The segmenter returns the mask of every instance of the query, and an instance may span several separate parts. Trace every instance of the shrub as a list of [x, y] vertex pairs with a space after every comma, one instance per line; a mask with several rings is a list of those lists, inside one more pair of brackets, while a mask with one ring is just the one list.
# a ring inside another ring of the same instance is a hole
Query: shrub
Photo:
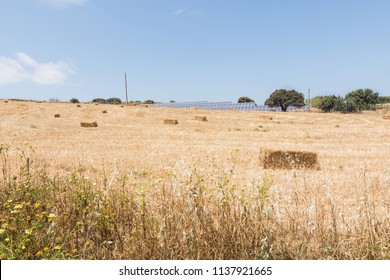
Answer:
[[121, 104], [122, 102], [120, 98], [113, 97], [108, 99], [107, 98], [107, 103], [110, 104]]
[[102, 104], [106, 104], [107, 102], [107, 100], [102, 98], [96, 98], [92, 100], [92, 102]]
[[253, 102], [255, 101], [250, 98], [246, 96], [243, 96], [238, 99], [238, 103], [248, 103]]
[[69, 102], [72, 103], [80, 103], [78, 99], [76, 98], [71, 98]]

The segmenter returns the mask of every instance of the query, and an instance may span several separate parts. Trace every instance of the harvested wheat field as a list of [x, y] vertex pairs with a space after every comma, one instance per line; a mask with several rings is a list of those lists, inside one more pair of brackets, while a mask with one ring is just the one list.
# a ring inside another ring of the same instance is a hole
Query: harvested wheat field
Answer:
[[[0, 259], [273, 259], [390, 259], [390, 122], [377, 113], [345, 114], [327, 114], [304, 112], [255, 112], [225, 111], [106, 105], [109, 114], [105, 114], [93, 104], [84, 104], [78, 108], [72, 104], [21, 102], [0, 102], [0, 193], [0, 216], [1, 220]], [[260, 151], [265, 149], [277, 151], [305, 151], [318, 161], [320, 168], [263, 168], [260, 159]], [[92, 129], [79, 127], [82, 120], [94, 120], [100, 125]], [[163, 121], [167, 117], [179, 121], [175, 126], [165, 125]], [[207, 115], [208, 122], [200, 122], [194, 118], [199, 115]], [[53, 118], [53, 114], [61, 114], [61, 120]]]

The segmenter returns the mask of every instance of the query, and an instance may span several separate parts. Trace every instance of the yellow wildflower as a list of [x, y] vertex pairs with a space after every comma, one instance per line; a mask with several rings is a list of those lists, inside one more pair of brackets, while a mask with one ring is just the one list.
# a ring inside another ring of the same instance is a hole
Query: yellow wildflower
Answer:
[[42, 257], [43, 253], [42, 251], [38, 251], [36, 254], [36, 256], [40, 257], [41, 255]]
[[43, 250], [44, 252], [48, 252], [50, 249], [47, 247], [46, 246]]
[[58, 245], [53, 248], [56, 250], [61, 250], [61, 246], [59, 245]]
[[49, 221], [53, 221], [54, 219], [55, 217], [56, 219], [56, 215], [52, 213], [48, 215], [48, 219]]
[[89, 241], [88, 240], [85, 244], [86, 248], [87, 247], [91, 246], [91, 242]]
[[28, 235], [31, 235], [32, 233], [32, 229], [28, 229], [24, 232]]
[[18, 209], [22, 209], [24, 205], [22, 204], [24, 203], [15, 205], [14, 210]]
[[38, 209], [41, 205], [40, 203], [35, 203], [34, 206], [34, 208]]
[[72, 248], [72, 253], [75, 254], [79, 251], [78, 250], [74, 248], [73, 250]]
[[6, 243], [10, 242], [10, 240], [11, 239], [7, 238], [5, 240]]
[[5, 229], [0, 229], [0, 235], [1, 235], [5, 233]]
[[2, 228], [6, 229], [10, 226], [9, 225], [8, 223], [4, 223], [3, 225], [2, 223]]

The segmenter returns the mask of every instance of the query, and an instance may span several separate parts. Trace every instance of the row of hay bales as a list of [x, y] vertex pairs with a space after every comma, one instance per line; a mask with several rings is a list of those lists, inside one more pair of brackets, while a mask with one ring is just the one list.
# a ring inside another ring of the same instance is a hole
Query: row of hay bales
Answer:
[[[164, 124], [173, 125], [179, 124], [178, 120], [174, 119], [164, 119]], [[206, 116], [195, 116], [195, 118], [194, 119], [198, 121], [206, 122], [208, 121]]]
[[[85, 122], [81, 121], [80, 124], [81, 127], [98, 127], [98, 125], [96, 121], [90, 122]], [[55, 114], [54, 113], [54, 118], [61, 118], [61, 114], [57, 114], [59, 113]], [[101, 111], [103, 114], [107, 114], [107, 110], [103, 110]]]

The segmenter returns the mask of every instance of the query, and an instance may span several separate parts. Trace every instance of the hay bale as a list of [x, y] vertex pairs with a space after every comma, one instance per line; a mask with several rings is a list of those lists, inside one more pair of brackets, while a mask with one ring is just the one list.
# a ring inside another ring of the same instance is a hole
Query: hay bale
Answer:
[[4, 100], [4, 103], [8, 103], [8, 100]]
[[390, 115], [384, 115], [383, 114], [382, 119], [389, 120], [390, 120]]
[[105, 114], [107, 113], [107, 110], [102, 110], [102, 113]]
[[55, 114], [54, 117], [57, 118], [61, 118], [61, 115], [59, 114]]
[[195, 116], [195, 120], [202, 121], [203, 122], [207, 122], [208, 121], [206, 117], [207, 116]]
[[96, 121], [94, 122], [80, 122], [80, 126], [83, 127], [98, 127], [98, 125]]
[[263, 149], [260, 155], [260, 164], [266, 169], [315, 169], [320, 170], [319, 164], [317, 158], [317, 154], [312, 152], [296, 151], [287, 151], [275, 150]]
[[178, 121], [174, 119], [165, 119], [164, 121], [164, 125], [165, 124], [175, 125], [178, 124]]
[[81, 107], [81, 105], [79, 104], [77, 105], [75, 106], [77, 107]]
[[273, 120], [273, 117], [262, 115], [260, 115], [259, 118], [265, 120]]

